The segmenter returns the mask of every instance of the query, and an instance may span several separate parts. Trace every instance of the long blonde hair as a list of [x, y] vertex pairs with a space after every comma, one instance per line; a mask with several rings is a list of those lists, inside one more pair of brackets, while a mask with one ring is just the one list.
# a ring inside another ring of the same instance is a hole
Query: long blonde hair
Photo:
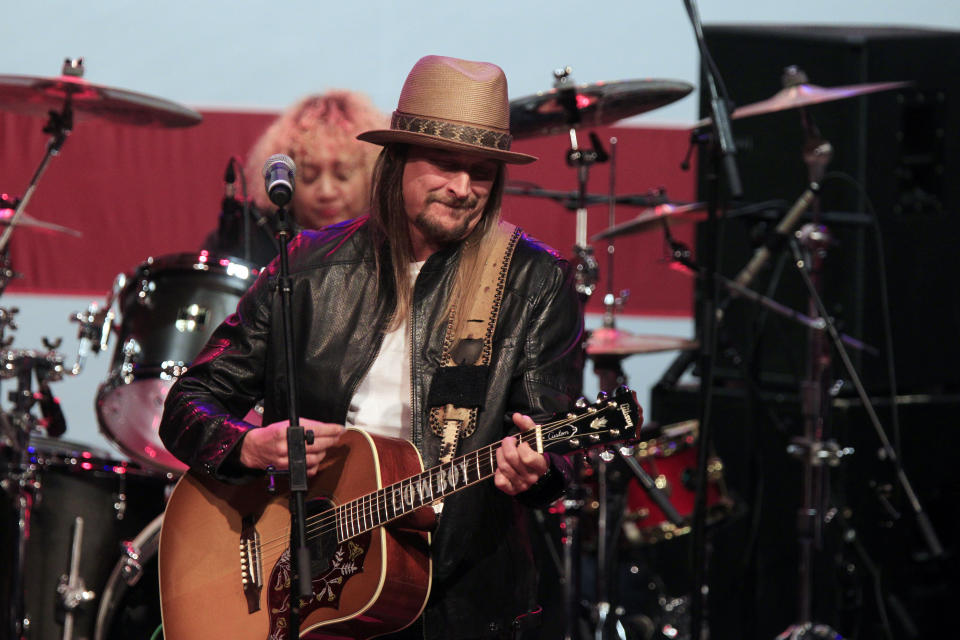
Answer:
[[[412, 289], [409, 284], [409, 266], [414, 259], [402, 189], [402, 181], [408, 146], [400, 144], [389, 144], [383, 148], [374, 168], [371, 202], [371, 220], [375, 236], [377, 281], [380, 282], [381, 274], [389, 273], [396, 292], [396, 309], [387, 331], [395, 330], [410, 313], [412, 302]], [[453, 311], [465, 308], [472, 295], [479, 287], [483, 264], [489, 255], [500, 220], [500, 213], [505, 177], [505, 166], [500, 162], [483, 216], [468, 238], [463, 241], [453, 289], [447, 301], [444, 317], [448, 319]], [[466, 320], [465, 314], [458, 312], [454, 318], [456, 335], [459, 335]], [[384, 243], [388, 244], [390, 264], [386, 265], [380, 248]]]

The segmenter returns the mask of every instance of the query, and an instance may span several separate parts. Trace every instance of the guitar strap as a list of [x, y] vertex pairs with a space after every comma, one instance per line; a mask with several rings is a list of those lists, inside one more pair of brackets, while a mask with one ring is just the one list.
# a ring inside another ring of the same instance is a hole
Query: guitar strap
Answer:
[[469, 437], [475, 432], [479, 410], [483, 409], [491, 352], [491, 345], [507, 276], [514, 250], [521, 233], [519, 227], [502, 221], [495, 235], [495, 243], [482, 267], [480, 286], [467, 311], [468, 315], [460, 334], [456, 335], [456, 315], [462, 311], [453, 308], [447, 327], [441, 359], [441, 366], [431, 386], [428, 401], [430, 407], [429, 424], [433, 433], [441, 438], [440, 463], [446, 463], [453, 459], [460, 439]]

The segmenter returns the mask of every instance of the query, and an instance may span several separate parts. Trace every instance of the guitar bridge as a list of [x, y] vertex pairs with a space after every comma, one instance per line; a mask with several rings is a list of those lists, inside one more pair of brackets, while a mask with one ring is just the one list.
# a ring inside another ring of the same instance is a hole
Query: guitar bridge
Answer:
[[253, 516], [249, 515], [243, 517], [240, 543], [239, 547], [240, 553], [240, 571], [242, 587], [248, 606], [248, 613], [254, 613], [260, 609], [260, 595], [263, 583], [259, 533], [255, 529]]

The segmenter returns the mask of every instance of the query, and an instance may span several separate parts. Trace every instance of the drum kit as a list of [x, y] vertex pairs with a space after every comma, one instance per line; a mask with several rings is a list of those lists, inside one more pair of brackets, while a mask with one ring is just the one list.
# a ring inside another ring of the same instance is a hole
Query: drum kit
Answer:
[[[184, 467], [160, 442], [157, 432], [166, 392], [257, 276], [254, 266], [203, 251], [153, 257], [117, 277], [105, 302], [75, 314], [80, 344], [75, 364], [68, 366], [54, 343], [45, 342], [43, 350], [11, 349], [3, 333], [14, 329], [17, 310], [0, 308], [0, 378], [17, 381], [12, 410], [0, 412], [0, 474], [6, 556], [2, 573], [2, 638], [93, 638], [150, 637], [160, 623], [155, 558], [165, 499]], [[577, 576], [581, 544], [595, 551], [596, 591], [590, 617], [601, 630], [590, 635], [604, 638], [615, 608], [607, 601], [612, 578], [606, 574], [617, 552], [666, 544], [689, 531], [695, 490], [690, 478], [698, 453], [698, 425], [696, 420], [673, 425], [647, 427], [642, 441], [620, 449], [590, 454], [569, 497], [555, 506], [565, 524], [563, 546], [566, 596], [576, 611], [582, 606]], [[658, 230], [703, 219], [705, 204], [671, 202], [661, 194], [596, 196], [585, 191], [590, 165], [612, 159], [592, 135], [593, 149], [579, 147], [576, 132], [656, 109], [686, 96], [694, 87], [677, 81], [641, 80], [574, 85], [568, 68], [556, 71], [554, 89], [510, 102], [512, 129], [516, 139], [566, 132], [572, 142], [565, 161], [577, 171], [577, 191], [561, 192], [507, 186], [507, 193], [558, 200], [578, 212], [575, 250], [579, 291], [585, 299], [596, 290], [599, 268], [586, 234], [586, 206], [606, 203], [610, 208], [609, 226], [593, 241]], [[0, 295], [15, 273], [9, 259], [9, 239], [16, 228], [77, 235], [74, 230], [34, 218], [24, 211], [50, 159], [60, 151], [75, 124], [94, 118], [121, 125], [186, 128], [202, 121], [199, 113], [160, 98], [99, 85], [84, 80], [82, 60], [67, 60], [59, 78], [0, 75], [0, 109], [47, 117], [48, 149], [23, 197], [0, 202]], [[100, 385], [95, 402], [100, 429], [127, 459], [60, 439], [66, 425], [49, 385], [82, 373], [87, 356], [112, 349], [113, 353], [108, 378]], [[615, 328], [614, 317], [626, 294], [614, 295], [610, 250], [603, 326], [591, 332], [585, 346], [606, 390], [624, 381], [619, 362], [630, 355], [699, 348], [697, 341], [657, 335], [636, 335]], [[684, 601], [658, 591], [654, 612], [621, 611], [616, 638], [684, 638]], [[808, 85], [786, 89], [768, 100], [733, 111], [734, 119], [894, 88], [899, 82], [828, 89]], [[720, 522], [734, 512], [734, 503], [724, 488], [722, 461], [710, 457], [707, 496], [710, 522]], [[618, 204], [643, 207], [637, 218], [614, 225], [613, 207]], [[629, 622], [631, 612], [646, 615], [644, 624]], [[566, 637], [581, 637], [568, 623]]]

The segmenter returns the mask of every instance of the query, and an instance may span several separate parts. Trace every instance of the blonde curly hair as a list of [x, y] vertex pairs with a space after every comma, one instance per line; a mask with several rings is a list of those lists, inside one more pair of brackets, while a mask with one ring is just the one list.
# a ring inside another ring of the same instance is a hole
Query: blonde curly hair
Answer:
[[[347, 164], [355, 164], [368, 175], [372, 173], [380, 148], [375, 145], [356, 140], [356, 135], [363, 131], [384, 128], [390, 123], [388, 117], [377, 109], [366, 95], [339, 89], [303, 97], [283, 112], [264, 132], [254, 144], [247, 156], [244, 172], [253, 203], [264, 212], [276, 210], [261, 187], [261, 167], [272, 154], [282, 153], [288, 155], [299, 165], [321, 156], [342, 158]], [[369, 199], [369, 187], [365, 197]]]

